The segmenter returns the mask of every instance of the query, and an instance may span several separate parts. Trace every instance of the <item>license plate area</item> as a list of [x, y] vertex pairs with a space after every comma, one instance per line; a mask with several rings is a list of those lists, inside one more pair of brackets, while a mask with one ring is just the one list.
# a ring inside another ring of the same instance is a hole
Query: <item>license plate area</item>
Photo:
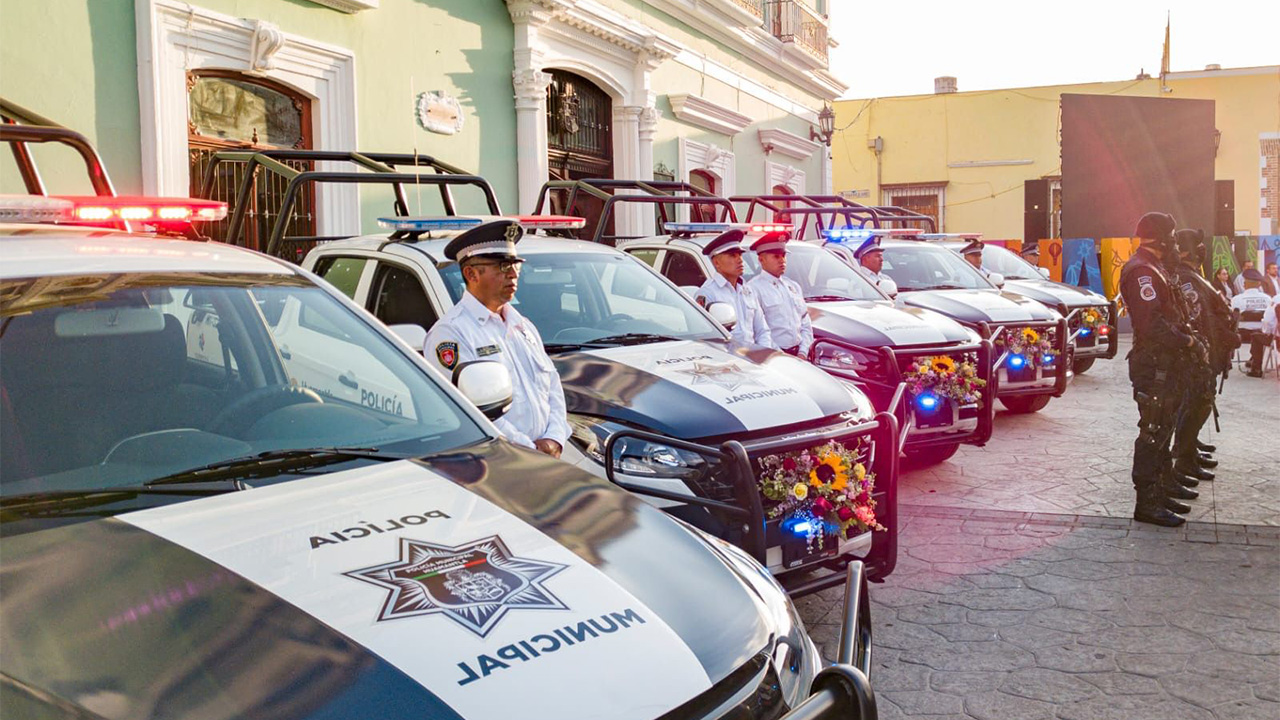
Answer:
[[839, 540], [838, 536], [829, 534], [824, 537], [820, 548], [817, 538], [813, 539], [811, 551], [807, 538], [784, 532], [784, 536], [782, 546], [783, 566], [789, 570], [819, 560], [833, 558], [837, 555]]

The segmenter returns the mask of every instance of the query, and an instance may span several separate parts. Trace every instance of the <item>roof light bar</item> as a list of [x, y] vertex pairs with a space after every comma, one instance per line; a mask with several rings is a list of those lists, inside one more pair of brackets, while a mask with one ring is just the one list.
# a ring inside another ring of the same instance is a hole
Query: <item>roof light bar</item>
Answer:
[[532, 230], [542, 229], [547, 230], [560, 229], [575, 230], [583, 228], [586, 223], [586, 219], [582, 217], [562, 215], [513, 215], [504, 217], [518, 221], [525, 229]]
[[466, 230], [482, 224], [485, 220], [479, 217], [459, 216], [444, 216], [442, 217], [380, 217], [377, 221], [380, 227], [398, 232], [421, 232]]
[[843, 228], [827, 228], [820, 232], [827, 239], [833, 241], [864, 240], [873, 236], [888, 237], [902, 237], [918, 235], [919, 231], [915, 229], [893, 228], [886, 228], [847, 227]]
[[70, 220], [72, 216], [73, 204], [66, 200], [42, 196], [22, 195], [0, 195], [0, 222], [37, 223], [59, 222]]
[[793, 228], [792, 224], [782, 223], [741, 223], [719, 222], [666, 222], [663, 226], [667, 233], [698, 233], [723, 232], [733, 229], [738, 229], [751, 234], [761, 234], [775, 232], [790, 232]]
[[927, 240], [947, 240], [951, 239], [962, 240], [974, 240], [982, 238], [982, 233], [921, 233], [920, 237]]
[[186, 223], [223, 220], [227, 214], [227, 203], [205, 199], [127, 196], [118, 197], [104, 196], [55, 196], [71, 204], [70, 216], [65, 221], [93, 224], [106, 222], [123, 221], [150, 223]]
[[766, 233], [781, 232], [790, 232], [792, 228], [791, 224], [779, 223], [756, 223], [749, 226], [749, 232], [762, 234]]

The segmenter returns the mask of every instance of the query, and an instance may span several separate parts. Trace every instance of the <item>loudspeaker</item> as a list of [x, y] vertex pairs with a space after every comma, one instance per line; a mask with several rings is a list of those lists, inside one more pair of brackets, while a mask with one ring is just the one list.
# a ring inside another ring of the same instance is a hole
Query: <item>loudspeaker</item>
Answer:
[[1049, 238], [1049, 197], [1048, 180], [1044, 179], [1025, 180], [1024, 187], [1024, 227], [1023, 242]]
[[1215, 214], [1214, 235], [1232, 237], [1235, 229], [1234, 191], [1234, 180], [1215, 180]]

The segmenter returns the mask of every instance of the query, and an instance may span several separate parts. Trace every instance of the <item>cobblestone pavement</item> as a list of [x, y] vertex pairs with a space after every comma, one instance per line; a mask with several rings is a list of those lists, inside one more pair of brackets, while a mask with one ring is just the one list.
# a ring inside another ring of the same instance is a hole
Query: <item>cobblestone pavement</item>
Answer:
[[[1201, 495], [1185, 527], [1168, 529], [1131, 522], [1133, 492], [1128, 470], [1136, 419], [1122, 356], [1098, 363], [1044, 410], [1033, 415], [998, 414], [994, 439], [984, 448], [964, 448], [948, 463], [902, 475], [900, 554], [895, 574], [871, 588], [875, 651], [872, 677], [882, 718], [1014, 720], [1280, 719], [1280, 394], [1280, 382], [1233, 373], [1219, 402], [1224, 433], [1201, 437], [1219, 446], [1219, 481], [1200, 484]], [[836, 650], [842, 608], [840, 589], [801, 598], [796, 605], [829, 660]]]
[[[932, 506], [1117, 517], [1131, 517], [1134, 496], [1130, 473], [1137, 418], [1123, 357], [1129, 349], [1126, 335], [1116, 360], [1100, 360], [1085, 374], [1076, 377], [1063, 397], [1053, 399], [1045, 409], [1033, 414], [1017, 415], [998, 409], [993, 437], [985, 447], [963, 446], [950, 461], [907, 474], [900, 486], [900, 503]], [[1233, 524], [1280, 526], [1280, 382], [1272, 375], [1258, 380], [1233, 371], [1218, 399], [1222, 432], [1215, 434], [1211, 418], [1200, 439], [1218, 445], [1218, 481], [1200, 484], [1201, 497], [1193, 502], [1189, 520]]]

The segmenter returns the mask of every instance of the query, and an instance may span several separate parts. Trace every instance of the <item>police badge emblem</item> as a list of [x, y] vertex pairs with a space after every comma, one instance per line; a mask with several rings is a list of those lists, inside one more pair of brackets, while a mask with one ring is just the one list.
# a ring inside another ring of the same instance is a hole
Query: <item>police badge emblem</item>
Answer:
[[1149, 302], [1155, 300], [1157, 295], [1156, 291], [1153, 285], [1153, 279], [1149, 276], [1143, 276], [1138, 278], [1141, 299]]
[[480, 637], [485, 637], [511, 609], [569, 609], [543, 585], [544, 581], [567, 567], [561, 564], [514, 557], [500, 537], [495, 535], [458, 546], [446, 546], [401, 537], [400, 560], [343, 574], [389, 591], [377, 618], [378, 622], [425, 615], [443, 615]]

